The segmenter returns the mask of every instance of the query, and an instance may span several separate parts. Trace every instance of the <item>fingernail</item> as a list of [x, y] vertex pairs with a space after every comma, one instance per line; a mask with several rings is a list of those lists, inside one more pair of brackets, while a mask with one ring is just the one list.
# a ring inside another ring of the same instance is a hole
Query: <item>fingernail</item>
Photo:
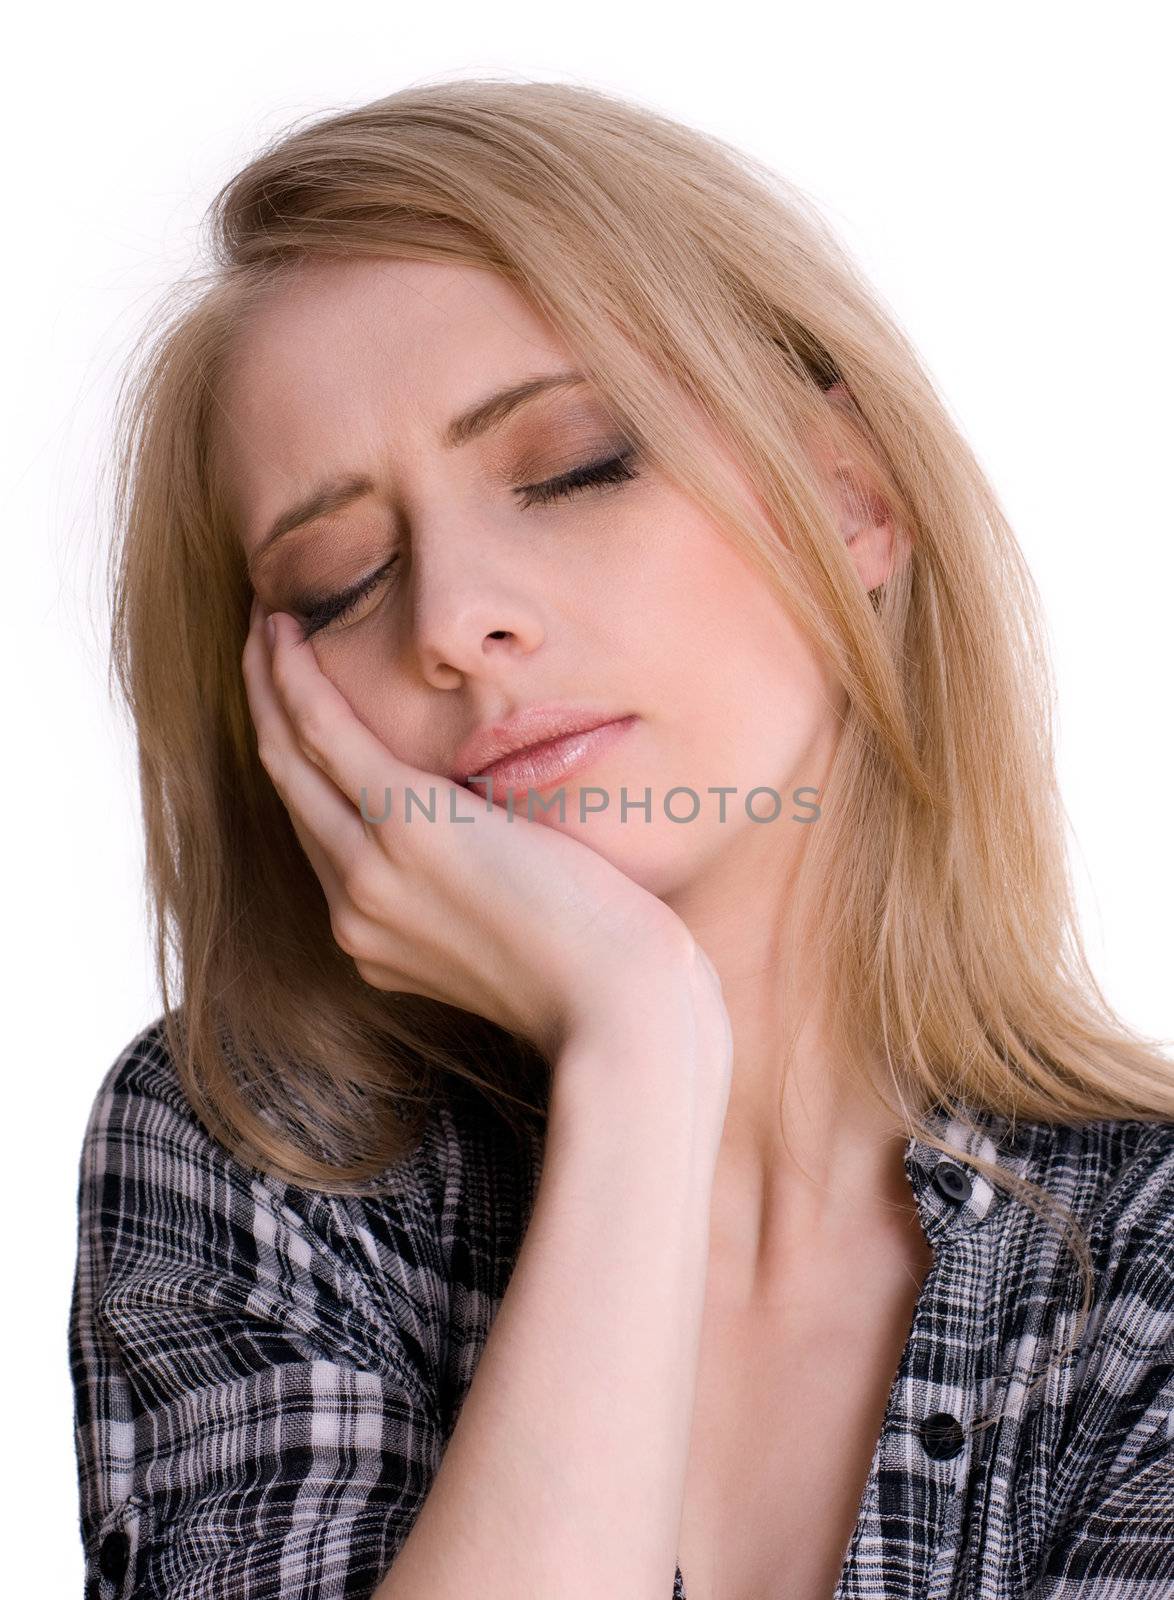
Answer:
[[276, 635], [275, 616], [271, 614], [267, 619], [266, 624], [266, 632], [270, 648], [272, 649], [276, 641]]

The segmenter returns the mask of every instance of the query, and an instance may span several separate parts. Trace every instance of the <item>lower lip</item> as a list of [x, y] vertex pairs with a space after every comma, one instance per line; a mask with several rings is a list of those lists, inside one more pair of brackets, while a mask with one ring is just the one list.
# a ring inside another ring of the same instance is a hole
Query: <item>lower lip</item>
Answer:
[[[480, 778], [493, 777], [493, 794], [501, 788], [540, 790], [575, 774], [596, 760], [633, 726], [637, 719], [634, 715], [590, 729], [562, 736], [510, 754], [484, 768]], [[490, 797], [489, 783], [466, 781], [465, 785], [478, 795]]]

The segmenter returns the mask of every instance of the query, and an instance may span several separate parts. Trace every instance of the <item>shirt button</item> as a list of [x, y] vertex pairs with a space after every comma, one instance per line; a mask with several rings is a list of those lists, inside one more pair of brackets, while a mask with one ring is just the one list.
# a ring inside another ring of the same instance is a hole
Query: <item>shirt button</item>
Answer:
[[932, 1174], [932, 1182], [940, 1194], [949, 1201], [959, 1203], [967, 1199], [972, 1191], [972, 1180], [967, 1171], [958, 1164], [944, 1159], [936, 1165]]
[[98, 1555], [98, 1566], [104, 1576], [116, 1582], [125, 1575], [128, 1563], [130, 1545], [128, 1535], [122, 1530], [114, 1530], [107, 1534], [101, 1544]]
[[934, 1459], [948, 1459], [959, 1453], [965, 1442], [965, 1434], [960, 1422], [952, 1414], [940, 1412], [923, 1419], [919, 1429], [922, 1442], [927, 1454]]

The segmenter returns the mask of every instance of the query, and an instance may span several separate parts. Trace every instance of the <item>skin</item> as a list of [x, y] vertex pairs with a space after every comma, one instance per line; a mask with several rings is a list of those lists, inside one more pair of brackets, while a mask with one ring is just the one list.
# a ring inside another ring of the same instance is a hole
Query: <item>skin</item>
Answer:
[[[312, 636], [316, 665], [391, 752], [427, 772], [447, 773], [458, 744], [476, 727], [525, 704], [554, 700], [599, 703], [639, 722], [580, 776], [566, 780], [567, 817], [538, 814], [541, 824], [579, 838], [682, 918], [719, 974], [733, 1037], [733, 1080], [713, 1186], [710, 1299], [731, 1307], [769, 1306], [804, 1282], [828, 1284], [827, 1262], [858, 1285], [879, 1256], [914, 1271], [924, 1251], [902, 1162], [903, 1140], [879, 1108], [846, 1087], [823, 1042], [818, 974], [798, 966], [799, 987], [813, 1002], [784, 1100], [785, 1145], [777, 1115], [778, 947], [793, 914], [788, 886], [809, 832], [810, 807], [785, 803], [796, 788], [822, 788], [844, 710], [844, 694], [787, 613], [703, 511], [642, 460], [635, 479], [527, 510], [510, 490], [600, 459], [625, 442], [587, 387], [555, 392], [528, 401], [499, 428], [452, 451], [439, 442], [448, 420], [492, 390], [539, 373], [575, 367], [573, 352], [505, 281], [475, 268], [420, 262], [371, 261], [312, 265], [243, 330], [222, 390], [220, 449], [229, 501], [247, 558], [254, 558], [273, 519], [324, 477], [369, 473], [376, 493], [278, 539], [254, 569], [255, 593], [266, 611], [295, 611], [295, 596], [345, 590], [400, 551], [399, 567], [351, 616]], [[901, 541], [848, 439], [841, 450], [813, 457], [863, 586], [884, 581]], [[784, 795], [784, 812], [769, 826], [749, 821], [741, 800], [758, 784]], [[685, 825], [668, 821], [659, 802], [677, 784], [702, 796], [700, 815]], [[708, 429], [714, 467], [751, 500], [754, 491]], [[600, 785], [613, 797], [608, 811], [579, 818], [578, 784]], [[652, 789], [652, 821], [619, 818], [620, 786], [636, 797]], [[736, 786], [723, 823], [709, 785]]]

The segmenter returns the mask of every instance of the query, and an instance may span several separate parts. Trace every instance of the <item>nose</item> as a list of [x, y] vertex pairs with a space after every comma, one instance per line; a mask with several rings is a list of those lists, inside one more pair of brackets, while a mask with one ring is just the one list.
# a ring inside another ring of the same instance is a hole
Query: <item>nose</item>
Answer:
[[524, 558], [516, 549], [512, 552], [496, 548], [486, 539], [432, 539], [425, 548], [417, 543], [411, 555], [411, 638], [421, 675], [438, 687], [452, 687], [453, 675], [478, 675], [498, 657], [527, 654], [539, 646], [544, 637], [539, 597], [527, 579]]

